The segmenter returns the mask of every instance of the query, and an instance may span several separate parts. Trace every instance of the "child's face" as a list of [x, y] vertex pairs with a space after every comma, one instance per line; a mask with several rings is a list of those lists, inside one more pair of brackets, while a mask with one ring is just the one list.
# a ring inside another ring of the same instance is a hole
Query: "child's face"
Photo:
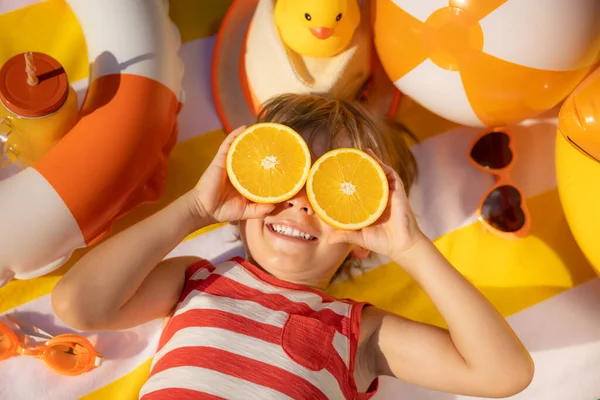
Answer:
[[349, 244], [328, 244], [328, 236], [336, 230], [324, 222], [313, 212], [304, 189], [300, 193], [286, 202], [278, 204], [273, 212], [264, 219], [249, 220], [240, 222], [240, 233], [250, 258], [268, 272], [283, 280], [289, 280], [301, 283], [321, 286], [326, 285], [351, 251], [356, 258], [365, 258], [369, 254], [361, 249]]
[[[328, 238], [336, 230], [324, 222], [314, 213], [308, 199], [304, 188], [298, 194], [288, 201], [278, 204], [274, 210], [265, 219], [240, 221], [240, 234], [250, 258], [268, 272], [283, 280], [288, 280], [306, 284], [322, 286], [326, 285], [350, 253], [356, 258], [363, 259], [367, 257], [368, 251], [346, 243], [336, 244], [328, 244]], [[327, 150], [324, 144], [317, 142], [311, 144], [311, 151], [314, 162]], [[338, 147], [349, 147], [350, 143], [339, 143]]]

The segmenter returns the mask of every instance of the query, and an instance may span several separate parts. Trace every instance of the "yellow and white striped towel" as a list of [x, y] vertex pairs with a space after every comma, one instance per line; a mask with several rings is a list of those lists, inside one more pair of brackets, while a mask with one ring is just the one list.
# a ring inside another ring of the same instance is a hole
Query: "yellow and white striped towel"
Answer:
[[[519, 241], [505, 241], [483, 231], [473, 215], [480, 199], [494, 178], [474, 169], [464, 156], [476, 130], [455, 125], [434, 116], [405, 98], [399, 107], [399, 116], [423, 141], [414, 148], [422, 173], [411, 200], [423, 228], [452, 263], [480, 289], [509, 320], [532, 353], [536, 362], [536, 376], [530, 388], [514, 398], [532, 400], [593, 400], [600, 397], [600, 282], [573, 240], [565, 220], [557, 194], [554, 169], [555, 113], [514, 126], [518, 159], [512, 178], [524, 189], [532, 217], [532, 229], [529, 237]], [[214, 108], [211, 92], [211, 63], [217, 30], [231, 0], [170, 0], [170, 13], [182, 36], [181, 58], [185, 61], [184, 87], [187, 101], [180, 117], [180, 139], [172, 153], [167, 193], [159, 203], [140, 207], [116, 223], [117, 232], [157, 210], [192, 187], [207, 165], [225, 135]], [[65, 377], [54, 374], [39, 361], [28, 357], [16, 357], [0, 363], [0, 400], [134, 399], [147, 376], [161, 329], [161, 321], [154, 321], [127, 331], [88, 334], [106, 359], [103, 367], [78, 377]], [[62, 0], [0, 0], [0, 64], [16, 53], [28, 50], [46, 52], [61, 61], [82, 97], [87, 85], [88, 65], [83, 36], [76, 20]], [[368, 264], [367, 272], [351, 281], [336, 282], [329, 291], [334, 295], [365, 300], [415, 319], [440, 325], [444, 323], [424, 293], [398, 266], [383, 262]], [[12, 281], [0, 290], [0, 314], [11, 312], [53, 334], [71, 331], [52, 312], [49, 295], [54, 284], [86, 250], [77, 252], [68, 264], [49, 275], [28, 281]], [[227, 225], [208, 227], [186, 239], [172, 254], [195, 254], [214, 259], [223, 259], [240, 252], [239, 243], [233, 241]], [[445, 400], [462, 398], [415, 388], [392, 379], [384, 379], [376, 399]], [[0, 180], [15, 170], [0, 170]]]

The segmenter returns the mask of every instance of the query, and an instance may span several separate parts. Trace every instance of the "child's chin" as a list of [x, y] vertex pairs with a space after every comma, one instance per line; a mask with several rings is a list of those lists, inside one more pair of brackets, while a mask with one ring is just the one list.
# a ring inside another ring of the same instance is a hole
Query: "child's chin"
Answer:
[[292, 273], [306, 270], [309, 263], [305, 257], [297, 254], [287, 254], [279, 251], [278, 253], [268, 256], [259, 257], [256, 261], [265, 270], [269, 272], [279, 271], [280, 272], [288, 272]]

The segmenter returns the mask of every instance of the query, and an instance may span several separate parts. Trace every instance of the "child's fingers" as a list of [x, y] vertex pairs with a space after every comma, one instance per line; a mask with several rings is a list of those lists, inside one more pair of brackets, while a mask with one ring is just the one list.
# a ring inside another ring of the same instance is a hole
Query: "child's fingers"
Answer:
[[246, 126], [241, 126], [229, 133], [221, 144], [213, 161], [214, 164], [224, 167], [226, 162], [227, 153], [231, 145], [237, 136], [239, 136], [246, 128]]
[[265, 218], [269, 214], [275, 209], [275, 204], [267, 204], [249, 203], [246, 208], [241, 218], [243, 220], [252, 219]]
[[229, 148], [237, 136], [239, 136], [246, 128], [246, 126], [240, 126], [228, 134], [222, 143], [218, 151], [220, 153], [224, 153], [226, 154], [229, 149]]
[[247, 127], [246, 125], [241, 125], [243, 126], [238, 127], [228, 134], [224, 142], [227, 143], [231, 144], [235, 138], [245, 131]]
[[387, 177], [391, 190], [394, 190], [398, 188], [405, 188], [402, 181], [398, 174], [393, 168], [381, 161], [371, 149], [367, 149], [366, 152], [379, 163]]
[[334, 232], [329, 236], [328, 241], [329, 244], [348, 243], [354, 244], [362, 247], [364, 244], [362, 233], [361, 231], [347, 231], [339, 230]]
[[396, 172], [391, 167], [378, 158], [376, 154], [370, 149], [367, 149], [366, 152], [374, 159], [378, 162], [383, 169], [387, 176], [388, 175], [393, 174]]

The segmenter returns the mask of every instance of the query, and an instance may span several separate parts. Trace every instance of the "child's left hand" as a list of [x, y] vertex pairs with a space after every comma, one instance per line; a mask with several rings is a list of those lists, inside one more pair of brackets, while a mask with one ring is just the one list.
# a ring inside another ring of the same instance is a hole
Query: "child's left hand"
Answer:
[[370, 226], [356, 231], [337, 231], [332, 234], [329, 240], [331, 244], [344, 242], [351, 243], [391, 259], [397, 259], [416, 243], [426, 237], [419, 228], [405, 192], [403, 182], [395, 170], [381, 161], [371, 150], [367, 150], [368, 154], [380, 163], [388, 180], [390, 192], [387, 208], [377, 222]]

